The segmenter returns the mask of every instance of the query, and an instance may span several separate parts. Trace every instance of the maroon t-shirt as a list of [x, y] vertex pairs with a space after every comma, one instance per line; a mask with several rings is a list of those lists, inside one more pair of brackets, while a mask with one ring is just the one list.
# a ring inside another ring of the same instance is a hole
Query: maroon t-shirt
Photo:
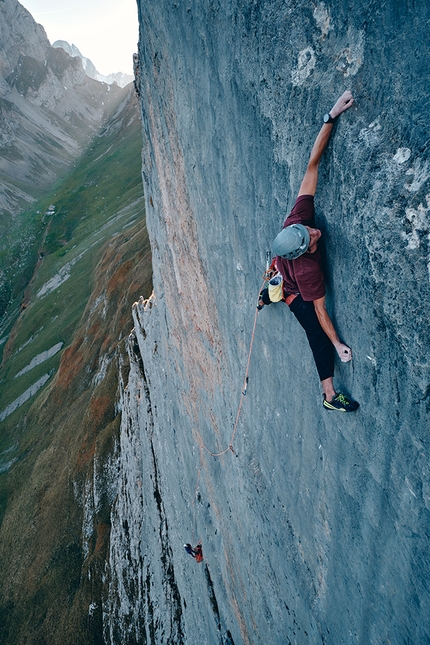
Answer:
[[[313, 301], [325, 296], [325, 289], [324, 278], [322, 268], [322, 260], [319, 248], [313, 253], [307, 252], [294, 260], [288, 260], [278, 256], [276, 258], [276, 267], [283, 277], [284, 281], [284, 296], [300, 293], [304, 301]], [[315, 229], [314, 212], [314, 199], [312, 195], [303, 195], [298, 197], [291, 212], [284, 222], [283, 227], [284, 228], [290, 225], [299, 223]]]

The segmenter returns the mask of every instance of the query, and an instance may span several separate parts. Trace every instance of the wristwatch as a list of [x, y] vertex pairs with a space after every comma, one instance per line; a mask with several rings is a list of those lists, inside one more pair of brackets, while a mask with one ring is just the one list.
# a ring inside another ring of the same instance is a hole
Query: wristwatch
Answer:
[[334, 123], [337, 117], [334, 118], [328, 113], [324, 115], [323, 119], [324, 123], [330, 124], [328, 123]]

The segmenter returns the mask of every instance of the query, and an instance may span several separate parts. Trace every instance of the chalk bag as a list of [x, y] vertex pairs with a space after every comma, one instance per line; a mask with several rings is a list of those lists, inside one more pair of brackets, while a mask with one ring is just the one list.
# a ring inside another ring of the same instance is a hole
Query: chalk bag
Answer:
[[283, 279], [280, 273], [278, 273], [269, 281], [268, 288], [269, 297], [271, 302], [278, 302], [283, 299]]

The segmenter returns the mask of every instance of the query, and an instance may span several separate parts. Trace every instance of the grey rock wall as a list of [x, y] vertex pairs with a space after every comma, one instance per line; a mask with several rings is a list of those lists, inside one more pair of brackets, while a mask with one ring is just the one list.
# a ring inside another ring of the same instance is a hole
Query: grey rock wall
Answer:
[[[430, 169], [428, 155], [429, 7], [424, 1], [402, 2], [214, 1], [166, 2], [138, 2], [140, 23], [139, 82], [144, 128], [143, 172], [154, 269], [154, 299], [134, 306], [135, 330], [129, 349], [134, 362], [123, 404], [123, 450], [111, 548], [111, 603], [104, 617], [109, 642], [134, 642], [145, 635], [149, 643], [301, 643], [425, 643], [430, 640], [429, 571], [429, 247]], [[326, 244], [328, 307], [341, 337], [353, 348], [353, 364], [336, 364], [335, 383], [362, 403], [359, 412], [350, 416], [323, 411], [317, 373], [302, 330], [282, 303], [263, 310], [258, 317], [247, 392], [231, 451], [215, 459], [201, 445], [217, 453], [228, 447], [241, 395], [257, 297], [267, 249], [293, 203], [323, 115], [347, 87], [357, 96], [355, 106], [339, 119], [322, 163], [316, 200], [317, 218]], [[183, 552], [182, 543], [202, 539], [205, 561], [199, 566]]]
[[29, 11], [22, 6], [17, 0], [1, 0], [0, 11], [0, 76], [5, 77], [13, 70], [20, 55], [29, 56], [38, 60], [44, 60], [49, 50], [50, 45], [45, 31], [43, 27], [35, 22]]

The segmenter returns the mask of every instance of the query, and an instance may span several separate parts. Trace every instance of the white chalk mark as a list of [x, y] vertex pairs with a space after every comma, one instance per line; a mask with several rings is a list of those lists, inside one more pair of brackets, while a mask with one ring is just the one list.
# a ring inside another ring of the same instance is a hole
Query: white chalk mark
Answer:
[[336, 68], [338, 71], [342, 72], [345, 77], [354, 76], [362, 65], [364, 60], [364, 34], [361, 30], [355, 33], [350, 29], [347, 36], [349, 44], [341, 51], [338, 57], [339, 63]]
[[307, 47], [299, 52], [298, 60], [297, 69], [291, 71], [291, 77], [293, 85], [297, 86], [302, 85], [305, 80], [306, 80], [313, 70], [315, 68], [316, 62], [314, 51], [311, 47]]
[[314, 10], [313, 15], [319, 29], [320, 29], [323, 39], [327, 35], [330, 29], [332, 29], [330, 22], [330, 15], [325, 7], [324, 3], [320, 3]]
[[405, 478], [405, 482], [407, 487], [410, 492], [414, 497], [415, 498], [417, 498], [417, 496], [412, 489], [412, 487], [410, 483], [407, 478]]
[[412, 250], [417, 249], [420, 245], [420, 238], [418, 234], [418, 231], [428, 232], [430, 227], [430, 221], [429, 223], [428, 213], [430, 209], [430, 194], [426, 196], [427, 206], [425, 206], [421, 203], [415, 208], [407, 208], [405, 211], [406, 218], [412, 224], [412, 230], [409, 234], [403, 233], [404, 240], [405, 238], [408, 243], [406, 248]]
[[413, 169], [409, 169], [408, 174], [413, 174], [414, 178], [411, 184], [405, 184], [406, 189], [411, 192], [417, 192], [421, 187], [430, 177], [430, 173], [429, 162], [427, 161], [422, 162], [419, 158], [415, 163]]
[[411, 150], [408, 148], [399, 148], [393, 158], [393, 161], [399, 164], [399, 165], [404, 163], [409, 160], [409, 159], [411, 155]]

